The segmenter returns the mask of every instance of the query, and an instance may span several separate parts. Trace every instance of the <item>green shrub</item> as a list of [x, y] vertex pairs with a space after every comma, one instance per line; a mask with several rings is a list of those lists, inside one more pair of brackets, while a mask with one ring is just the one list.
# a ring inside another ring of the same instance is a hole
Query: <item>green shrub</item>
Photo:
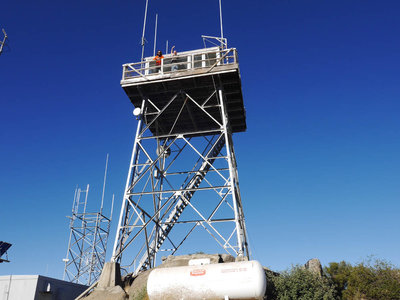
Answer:
[[396, 268], [391, 264], [379, 259], [369, 259], [353, 266], [345, 262], [335, 263], [331, 263], [324, 269], [330, 279], [334, 282], [337, 293], [343, 300], [356, 300], [360, 299], [375, 300], [400, 300], [400, 270]]
[[347, 289], [343, 293], [345, 299], [353, 299], [362, 298], [378, 300], [391, 300], [400, 299], [400, 270], [395, 268], [391, 264], [381, 260], [368, 260], [367, 262], [363, 262], [353, 267], [352, 271], [349, 276]]
[[353, 268], [352, 265], [344, 261], [338, 262], [340, 263], [334, 262], [330, 263], [328, 267], [325, 267], [324, 271], [325, 273], [328, 277], [334, 284], [337, 295], [341, 298], [342, 298], [344, 290], [347, 288], [349, 277]]
[[284, 300], [333, 300], [338, 299], [335, 288], [331, 282], [327, 278], [319, 276], [307, 270], [300, 266], [295, 266], [289, 270], [282, 273], [278, 276], [270, 276], [269, 284], [271, 285], [269, 288], [269, 299]]

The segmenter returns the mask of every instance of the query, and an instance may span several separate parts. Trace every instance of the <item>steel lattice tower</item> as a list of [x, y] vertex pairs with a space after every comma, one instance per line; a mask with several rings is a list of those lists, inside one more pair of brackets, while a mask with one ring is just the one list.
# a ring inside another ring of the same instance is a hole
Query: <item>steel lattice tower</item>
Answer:
[[112, 261], [120, 262], [123, 268], [133, 268], [135, 273], [155, 266], [158, 252], [164, 251], [174, 255], [188, 239], [194, 237], [198, 227], [203, 229], [207, 238], [201, 235], [197, 238], [200, 244], [208, 246], [211, 237], [224, 252], [245, 259], [249, 257], [244, 216], [240, 193], [237, 166], [232, 138], [232, 133], [246, 131], [246, 125], [239, 68], [236, 49], [224, 49], [214, 47], [179, 53], [175, 56], [167, 54], [158, 66], [151, 58], [146, 58], [143, 62], [124, 65], [121, 85], [135, 107], [134, 114], [138, 118], [138, 122], [112, 257]]
[[86, 212], [89, 189], [89, 184], [85, 190], [76, 187], [72, 210], [72, 216], [69, 217], [70, 221], [70, 234], [66, 258], [63, 260], [65, 264], [63, 279], [72, 282], [81, 284], [90, 285], [99, 279], [105, 261], [108, 237], [110, 229], [110, 225], [112, 213], [112, 207], [110, 217], [106, 217], [103, 213], [103, 208], [98, 212]]

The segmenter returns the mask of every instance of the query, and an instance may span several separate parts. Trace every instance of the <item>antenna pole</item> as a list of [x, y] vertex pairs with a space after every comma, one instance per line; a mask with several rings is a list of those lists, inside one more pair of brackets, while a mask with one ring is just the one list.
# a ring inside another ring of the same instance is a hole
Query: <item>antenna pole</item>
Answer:
[[110, 223], [112, 220], [113, 211], [114, 203], [114, 193], [112, 197], [112, 202], [110, 216]]
[[166, 44], [166, 50], [165, 54], [168, 54], [168, 50], [169, 46], [168, 48], [169, 44], [168, 46], [169, 43], [167, 39]]
[[0, 56], [3, 50], [4, 45], [8, 36], [7, 35], [4, 29], [2, 29], [2, 31], [4, 35], [3, 41], [1, 42], [0, 43]]
[[154, 43], [153, 56], [155, 56], [156, 50], [157, 38], [157, 34], [158, 18], [158, 14], [156, 14], [155, 24], [155, 28]]
[[222, 0], [219, 0], [219, 4], [220, 18], [221, 35], [221, 45], [223, 45], [224, 34], [223, 33], [223, 26], [222, 11]]
[[143, 61], [144, 57], [145, 38], [145, 32], [147, 16], [148, 6], [148, 0], [146, 0], [145, 13], [143, 26], [143, 30], [142, 34], [141, 43], [142, 48], [141, 61]]
[[103, 184], [102, 196], [101, 203], [100, 214], [102, 213], [104, 200], [105, 189], [107, 174], [108, 162], [109, 158], [109, 154], [107, 152], [106, 161], [105, 170]]

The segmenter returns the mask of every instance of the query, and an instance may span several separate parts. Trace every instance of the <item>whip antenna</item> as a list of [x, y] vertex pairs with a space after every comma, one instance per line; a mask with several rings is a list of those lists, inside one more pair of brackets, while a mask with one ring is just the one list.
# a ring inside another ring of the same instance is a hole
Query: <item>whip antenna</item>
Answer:
[[147, 16], [148, 6], [148, 0], [146, 0], [145, 13], [144, 18], [143, 29], [141, 41], [142, 51], [141, 57], [141, 61], [143, 61], [144, 57], [144, 49], [146, 41], [145, 38], [145, 32]]
[[[222, 0], [219, 0], [219, 6], [220, 16], [220, 20], [221, 36], [221, 40], [222, 42], [224, 38], [223, 30], [223, 26], [222, 11]], [[222, 47], [223, 45], [221, 41], [221, 43]]]
[[155, 56], [156, 52], [157, 37], [157, 33], [158, 19], [158, 14], [156, 14], [155, 25], [154, 43], [153, 56]]
[[107, 173], [108, 165], [109, 155], [107, 152], [106, 160], [104, 176], [103, 185], [102, 195], [101, 202], [101, 206], [100, 213], [102, 213], [104, 201], [105, 186], [106, 186]]
[[0, 56], [2, 52], [5, 44], [6, 40], [8, 37], [5, 30], [3, 29], [2, 28], [3, 35], [4, 33], [4, 37], [3, 39], [0, 43]]

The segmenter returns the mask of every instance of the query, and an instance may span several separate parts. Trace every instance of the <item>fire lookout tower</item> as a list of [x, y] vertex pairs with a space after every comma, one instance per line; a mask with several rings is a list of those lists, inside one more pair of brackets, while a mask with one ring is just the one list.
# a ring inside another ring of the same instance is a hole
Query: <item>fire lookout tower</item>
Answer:
[[[151, 56], [146, 58], [141, 62], [124, 64], [121, 85], [135, 108], [134, 113], [138, 120], [137, 128], [111, 261], [120, 262], [122, 268], [133, 268], [135, 273], [155, 266], [158, 252], [163, 251], [173, 255], [179, 248], [190, 245], [186, 241], [192, 237], [190, 252], [195, 242], [210, 245], [209, 240], [214, 238], [216, 247], [240, 259], [245, 259], [249, 257], [244, 217], [239, 185], [236, 160], [231, 134], [246, 131], [246, 120], [237, 52], [235, 48], [211, 47], [165, 56], [158, 66]], [[197, 237], [199, 230], [204, 236]]]

